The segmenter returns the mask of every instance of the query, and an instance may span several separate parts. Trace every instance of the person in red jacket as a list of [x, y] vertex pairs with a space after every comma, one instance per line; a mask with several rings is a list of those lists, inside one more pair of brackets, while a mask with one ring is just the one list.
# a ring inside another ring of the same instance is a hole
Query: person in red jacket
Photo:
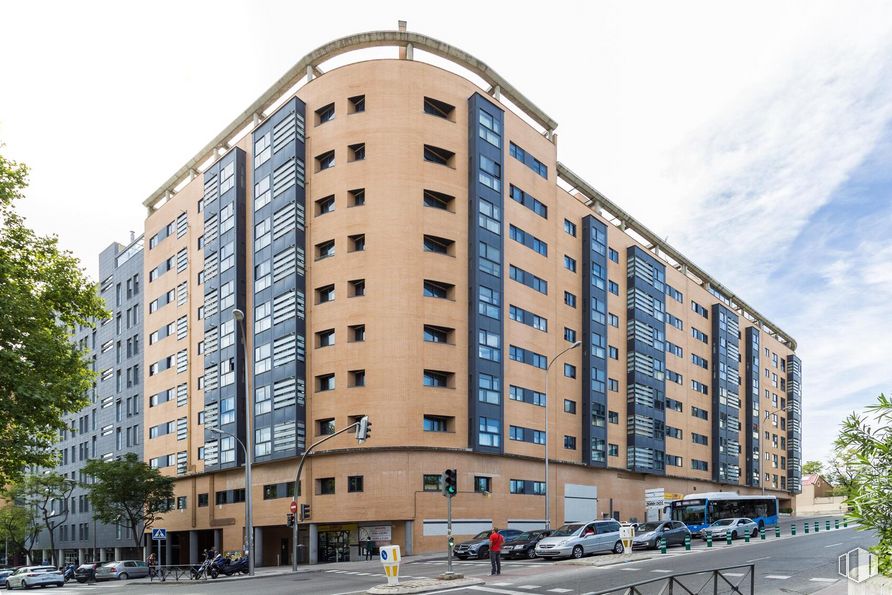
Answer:
[[501, 571], [501, 567], [500, 560], [502, 545], [504, 542], [504, 537], [498, 532], [498, 528], [494, 527], [489, 537], [490, 549], [491, 571], [491, 575], [500, 575]]

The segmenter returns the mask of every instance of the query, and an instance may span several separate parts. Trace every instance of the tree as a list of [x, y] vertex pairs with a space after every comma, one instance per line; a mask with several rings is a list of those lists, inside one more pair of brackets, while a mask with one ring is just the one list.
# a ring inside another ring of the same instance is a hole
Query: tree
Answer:
[[806, 461], [806, 462], [802, 464], [802, 474], [806, 475], [817, 474], [821, 474], [823, 470], [823, 463], [815, 460]]
[[64, 429], [63, 415], [80, 409], [86, 402], [85, 395], [92, 385], [94, 374], [84, 356], [69, 339], [75, 325], [91, 325], [91, 319], [107, 318], [103, 302], [72, 254], [59, 248], [56, 236], [42, 237], [27, 227], [14, 208], [14, 202], [22, 198], [27, 184], [27, 167], [5, 158], [0, 153], [0, 400], [5, 404], [0, 419], [0, 486], [21, 479], [28, 466], [53, 467], [54, 457], [51, 448], [60, 430]]
[[136, 548], [141, 546], [144, 532], [149, 530], [169, 509], [173, 494], [174, 479], [163, 475], [157, 470], [140, 461], [135, 453], [126, 453], [122, 459], [112, 461], [90, 460], [84, 468], [85, 472], [93, 478], [93, 482], [85, 485], [89, 492], [89, 499], [93, 506], [95, 519], [105, 523], [118, 523], [130, 529]]
[[[14, 502], [10, 502], [0, 509], [0, 541], [7, 541], [12, 547], [9, 552], [25, 554], [30, 559], [32, 550], [42, 528], [38, 518], [33, 508], [27, 507]], [[10, 565], [8, 559], [5, 564]]]
[[56, 559], [57, 553], [55, 546], [55, 530], [67, 521], [69, 512], [68, 504], [71, 494], [76, 486], [76, 482], [67, 478], [61, 474], [51, 471], [41, 474], [33, 474], [28, 476], [12, 490], [15, 499], [34, 512], [35, 516], [39, 519], [40, 529], [45, 528], [49, 534], [53, 565], [60, 565]]
[[835, 444], [837, 454], [847, 471], [851, 473], [851, 483], [847, 501], [850, 508], [848, 516], [858, 522], [862, 529], [874, 530], [879, 538], [879, 544], [871, 549], [877, 555], [879, 570], [886, 575], [892, 575], [892, 500], [889, 496], [892, 492], [892, 399], [880, 393], [877, 403], [867, 407], [864, 414], [852, 413], [844, 420]]
[[845, 460], [849, 460], [845, 453], [837, 453], [828, 462], [826, 479], [833, 487], [833, 496], [848, 496], [852, 489], [855, 476], [855, 471], [849, 467]]

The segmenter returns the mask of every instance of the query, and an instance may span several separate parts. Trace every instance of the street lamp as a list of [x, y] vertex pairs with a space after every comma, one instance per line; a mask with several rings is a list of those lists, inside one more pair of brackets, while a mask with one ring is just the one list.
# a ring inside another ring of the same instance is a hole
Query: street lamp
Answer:
[[583, 343], [581, 341], [577, 341], [553, 357], [546, 367], [545, 374], [545, 473], [545, 530], [550, 529], [550, 507], [549, 470], [549, 416], [548, 414], [549, 410], [548, 383], [550, 367], [554, 364], [556, 360], [569, 351], [578, 347]]
[[[210, 431], [222, 435], [228, 436], [234, 439], [243, 450], [247, 452], [245, 445], [238, 437], [231, 433], [217, 428], [206, 428]], [[249, 532], [247, 532], [247, 527], [251, 525], [250, 520], [246, 520], [246, 532], [247, 538], [246, 548], [248, 549], [249, 565], [249, 572], [253, 571], [252, 564], [252, 553], [250, 549], [252, 545], [252, 541]], [[245, 511], [246, 519], [251, 519], [252, 515], [252, 503], [249, 495], [250, 489], [246, 487], [245, 492]], [[249, 484], [250, 478], [249, 467], [246, 466], [245, 476], [246, 486], [251, 485]]]
[[244, 359], [244, 377], [245, 428], [245, 443], [243, 447], [245, 451], [245, 491], [246, 513], [245, 528], [246, 538], [245, 542], [248, 555], [249, 576], [254, 576], [255, 564], [253, 542], [254, 541], [252, 515], [252, 480], [251, 471], [253, 456], [252, 412], [249, 385], [249, 362], [244, 312], [238, 309], [234, 309], [232, 315], [234, 320], [241, 331], [241, 335]]

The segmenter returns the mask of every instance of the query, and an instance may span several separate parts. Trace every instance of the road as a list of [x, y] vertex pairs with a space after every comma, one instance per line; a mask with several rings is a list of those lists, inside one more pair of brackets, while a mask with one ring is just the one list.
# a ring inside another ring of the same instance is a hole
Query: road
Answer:
[[[852, 528], [826, 531], [822, 520], [820, 533], [804, 535], [799, 520], [797, 537], [791, 537], [785, 526], [783, 538], [774, 538], [772, 530], [765, 541], [755, 540], [748, 544], [739, 539], [730, 546], [718, 542], [708, 549], [701, 540], [695, 540], [690, 553], [677, 546], [664, 555], [654, 552], [636, 556], [634, 562], [611, 554], [585, 558], [589, 563], [606, 565], [591, 566], [540, 560], [504, 560], [502, 576], [490, 577], [488, 560], [455, 562], [455, 570], [469, 576], [484, 579], [487, 584], [449, 591], [450, 595], [483, 595], [490, 592], [499, 595], [585, 595], [607, 589], [681, 573], [741, 565], [755, 564], [755, 593], [768, 595], [788, 593], [832, 595], [846, 592], [846, 581], [837, 575], [837, 556], [857, 547], [867, 547], [876, 543], [875, 535]], [[121, 593], [233, 594], [260, 593], [267, 595], [310, 593], [314, 595], [356, 594], [386, 582], [380, 564], [376, 561], [321, 565], [296, 575], [287, 574], [246, 580], [223, 578], [208, 582], [173, 585], [145, 585], [114, 582], [91, 585], [71, 585], [51, 591], [60, 595], [110, 595]], [[436, 576], [445, 570], [445, 558], [409, 560], [401, 566], [400, 577], [404, 580]], [[731, 570], [730, 580], [742, 580], [747, 568]]]

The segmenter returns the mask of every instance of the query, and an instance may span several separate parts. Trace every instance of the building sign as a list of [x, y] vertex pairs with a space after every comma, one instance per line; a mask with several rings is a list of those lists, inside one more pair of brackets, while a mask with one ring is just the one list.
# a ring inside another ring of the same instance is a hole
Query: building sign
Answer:
[[646, 521], [650, 522], [654, 522], [662, 520], [663, 514], [663, 509], [665, 505], [665, 494], [663, 488], [653, 488], [649, 489], [645, 489], [645, 513]]
[[359, 527], [360, 542], [370, 539], [377, 543], [388, 543], [392, 541], [392, 527], [389, 525], [380, 525], [376, 526], [365, 526]]

